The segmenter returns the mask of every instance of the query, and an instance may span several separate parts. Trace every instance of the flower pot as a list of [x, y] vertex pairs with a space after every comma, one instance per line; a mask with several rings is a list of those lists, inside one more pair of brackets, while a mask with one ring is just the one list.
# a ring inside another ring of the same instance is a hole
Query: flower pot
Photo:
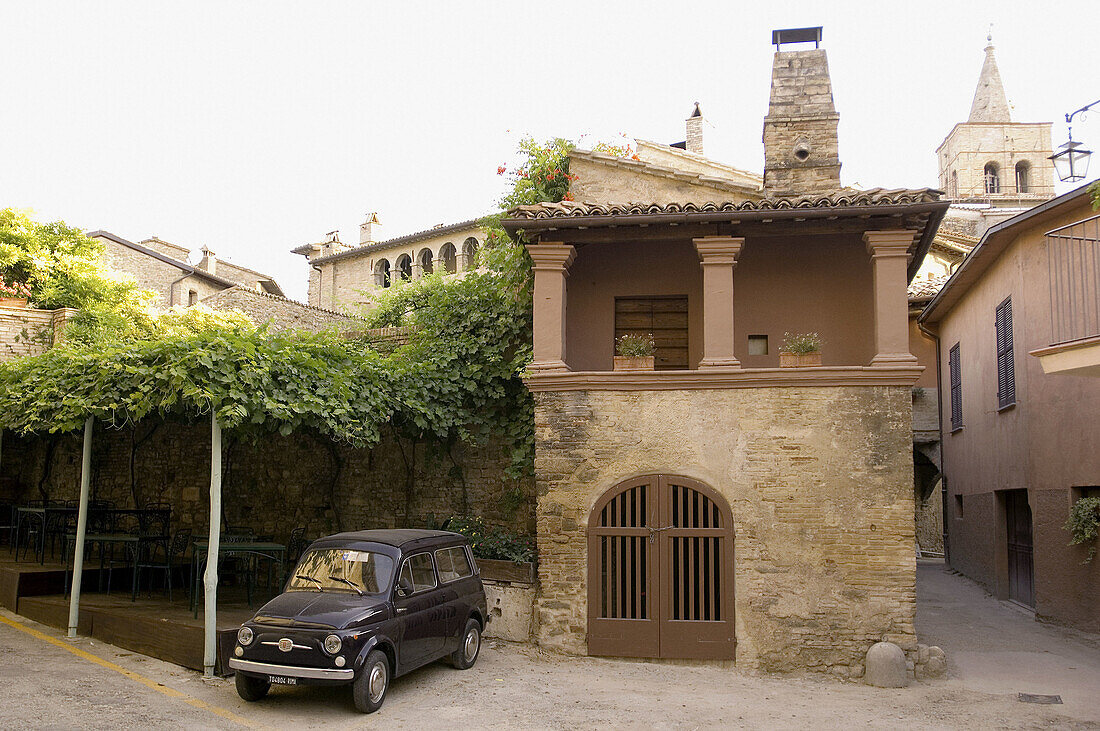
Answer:
[[818, 351], [803, 354], [799, 354], [784, 352], [780, 352], [780, 366], [785, 368], [792, 367], [800, 367], [821, 366], [821, 353]]
[[21, 308], [27, 308], [29, 301], [27, 298], [19, 297], [4, 297], [0, 296], [0, 307]]
[[517, 562], [495, 559], [475, 558], [482, 578], [486, 580], [497, 581], [516, 582], [532, 584], [535, 582], [535, 568], [533, 562]]
[[614, 371], [653, 371], [655, 367], [655, 356], [650, 356], [634, 357], [614, 356]]

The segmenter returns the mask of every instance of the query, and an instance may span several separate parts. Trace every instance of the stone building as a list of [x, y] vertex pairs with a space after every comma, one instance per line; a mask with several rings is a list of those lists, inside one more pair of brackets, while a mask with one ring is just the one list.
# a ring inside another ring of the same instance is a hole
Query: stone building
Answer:
[[1054, 176], [1050, 122], [1014, 122], [996, 61], [990, 36], [968, 120], [955, 125], [936, 151], [939, 174], [939, 186], [954, 203], [944, 222], [944, 228], [979, 237], [991, 226], [1054, 196]]
[[106, 231], [99, 230], [87, 234], [104, 245], [103, 262], [110, 270], [131, 274], [140, 287], [154, 291], [158, 294], [157, 304], [162, 307], [190, 306], [215, 293], [236, 286], [242, 286], [281, 297], [285, 294], [271, 276], [220, 259], [207, 247], [202, 247], [202, 259], [195, 265], [188, 263], [190, 249], [152, 237], [137, 244]]
[[310, 266], [308, 300], [310, 305], [338, 310], [369, 302], [371, 292], [389, 287], [397, 281], [413, 279], [438, 270], [454, 273], [476, 268], [478, 252], [485, 242], [485, 234], [476, 218], [445, 226], [441, 224], [423, 231], [387, 240], [380, 240], [380, 224], [376, 213], [372, 213], [360, 227], [360, 245], [352, 247], [339, 241], [338, 232], [329, 232], [324, 242], [299, 246], [291, 252], [306, 257]]
[[[744, 179], [735, 191], [728, 180], [697, 179], [725, 195], [679, 200], [662, 190], [641, 201], [604, 184], [603, 201], [517, 207], [503, 222], [508, 232], [524, 231], [534, 266], [534, 359], [526, 382], [535, 397], [537, 522], [539, 553], [538, 642], [545, 647], [576, 654], [735, 660], [739, 665], [768, 670], [815, 670], [859, 677], [866, 648], [885, 638], [900, 644], [916, 661], [912, 388], [923, 372], [909, 348], [907, 289], [948, 205], [934, 190], [850, 190], [840, 186], [835, 121], [825, 51], [780, 49], [775, 55], [762, 188]], [[653, 333], [657, 349], [654, 369], [616, 370], [613, 361], [615, 337], [632, 332]], [[819, 366], [781, 367], [779, 352], [785, 332], [819, 332], [825, 342]], [[638, 173], [621, 184], [634, 187], [651, 170], [617, 162]], [[667, 185], [676, 189], [687, 182], [670, 175]]]
[[1070, 546], [1070, 535], [1064, 528], [1071, 506], [1081, 497], [1100, 496], [1100, 324], [1100, 217], [1092, 210], [1085, 186], [993, 226], [925, 308], [919, 322], [937, 338], [942, 390], [939, 397], [943, 422], [942, 463], [947, 496], [948, 556], [950, 566], [985, 586], [997, 596], [1033, 609], [1037, 616], [1065, 622], [1089, 631], [1100, 631], [1100, 561], [1086, 562], [1089, 546]]

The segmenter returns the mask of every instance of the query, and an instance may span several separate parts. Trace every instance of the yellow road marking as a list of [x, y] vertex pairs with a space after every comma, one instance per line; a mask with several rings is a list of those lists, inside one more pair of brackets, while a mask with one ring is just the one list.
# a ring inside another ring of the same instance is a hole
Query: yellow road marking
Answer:
[[114, 671], [132, 680], [170, 697], [178, 699], [194, 707], [204, 710], [248, 728], [263, 728], [263, 726], [230, 711], [210, 704], [164, 685], [114, 663], [37, 630], [0, 615], [1, 622], [36, 638], [52, 644], [88, 661]]

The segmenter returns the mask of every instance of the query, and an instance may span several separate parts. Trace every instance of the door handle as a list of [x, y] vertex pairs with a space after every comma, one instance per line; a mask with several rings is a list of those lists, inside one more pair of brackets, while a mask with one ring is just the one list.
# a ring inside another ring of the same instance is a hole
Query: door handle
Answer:
[[407, 612], [407, 608], [405, 607], [398, 607], [396, 608], [395, 609], [395, 613], [399, 614]]

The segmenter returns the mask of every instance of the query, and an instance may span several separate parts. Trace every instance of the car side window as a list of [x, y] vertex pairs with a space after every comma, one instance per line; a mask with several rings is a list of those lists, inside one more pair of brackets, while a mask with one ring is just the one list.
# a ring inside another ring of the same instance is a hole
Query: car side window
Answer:
[[435, 554], [440, 581], [445, 583], [472, 575], [473, 570], [466, 553], [463, 547], [453, 547], [437, 550]]
[[405, 560], [400, 576], [413, 586], [413, 593], [415, 593], [436, 587], [436, 580], [431, 553], [421, 553], [412, 556]]

